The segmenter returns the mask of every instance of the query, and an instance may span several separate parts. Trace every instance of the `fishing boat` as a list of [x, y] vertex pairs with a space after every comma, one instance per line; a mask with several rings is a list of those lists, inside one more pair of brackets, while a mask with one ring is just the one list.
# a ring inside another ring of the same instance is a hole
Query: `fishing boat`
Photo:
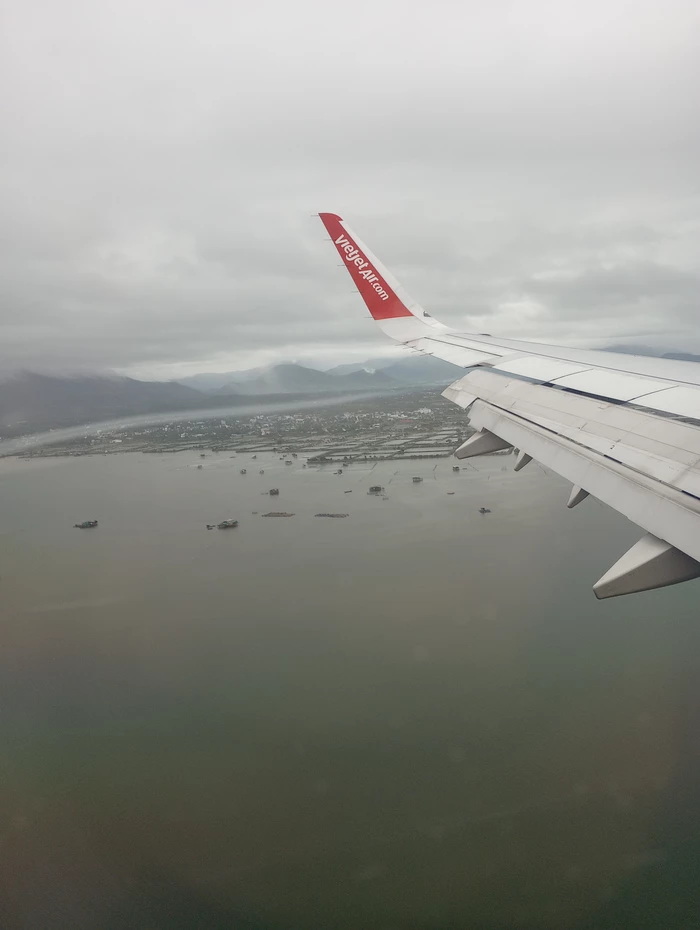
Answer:
[[226, 520], [221, 522], [217, 524], [217, 528], [220, 529], [233, 528], [238, 526], [238, 520], [229, 519], [231, 520]]

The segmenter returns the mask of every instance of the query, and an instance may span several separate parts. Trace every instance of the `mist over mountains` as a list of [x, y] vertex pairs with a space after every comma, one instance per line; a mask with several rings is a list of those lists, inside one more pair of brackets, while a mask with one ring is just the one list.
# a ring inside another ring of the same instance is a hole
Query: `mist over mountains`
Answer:
[[463, 368], [429, 357], [417, 357], [399, 360], [382, 359], [383, 369], [371, 368], [370, 363], [342, 366], [325, 372], [295, 364], [285, 364], [239, 372], [195, 375], [180, 382], [148, 382], [120, 376], [80, 375], [62, 376], [25, 372], [16, 373], [0, 381], [0, 438], [49, 429], [128, 416], [175, 411], [209, 409], [249, 404], [252, 398], [260, 397], [267, 404], [275, 397], [339, 395], [362, 392], [387, 393], [421, 386], [447, 384], [463, 374]]
[[111, 377], [91, 375], [61, 376], [41, 374], [32, 372], [20, 372], [0, 382], [0, 437], [4, 437], [126, 416], [196, 408], [202, 405], [203, 396], [200, 392], [173, 382], [144, 382], [124, 377]]
[[[0, 380], [0, 438], [91, 422], [155, 413], [223, 408], [250, 405], [251, 399], [260, 398], [261, 405], [268, 405], [276, 398], [339, 396], [364, 392], [386, 394], [433, 386], [445, 386], [463, 375], [465, 369], [433, 357], [416, 355], [404, 358], [374, 358], [364, 362], [339, 365], [325, 371], [292, 363], [232, 372], [204, 373], [169, 382], [151, 382], [113, 375], [82, 375], [60, 376], [23, 371]], [[642, 355], [662, 355], [645, 346], [615, 345], [609, 350]], [[668, 350], [662, 357], [700, 362], [700, 356]]]
[[394, 357], [369, 359], [361, 363], [343, 364], [324, 371], [294, 363], [288, 363], [236, 372], [201, 374], [178, 379], [178, 383], [207, 393], [262, 395], [273, 393], [298, 393], [353, 390], [378, 390], [404, 387], [408, 385], [447, 384], [456, 379], [463, 370], [459, 366], [428, 356], [411, 356], [398, 360]]

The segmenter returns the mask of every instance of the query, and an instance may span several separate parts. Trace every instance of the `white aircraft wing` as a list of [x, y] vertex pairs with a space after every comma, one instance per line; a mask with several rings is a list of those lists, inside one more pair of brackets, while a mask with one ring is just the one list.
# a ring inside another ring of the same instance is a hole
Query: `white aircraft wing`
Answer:
[[320, 217], [373, 318], [387, 335], [407, 346], [464, 367], [468, 371], [444, 391], [444, 395], [469, 412], [471, 425], [477, 430], [454, 454], [460, 459], [513, 447], [517, 449], [516, 471], [534, 459], [571, 481], [573, 486], [568, 506], [573, 507], [590, 494], [621, 513], [648, 532], [593, 586], [596, 597], [603, 598], [661, 587], [700, 576], [700, 363], [560, 347], [455, 331], [433, 320], [405, 291], [393, 276], [335, 214], [321, 213]]

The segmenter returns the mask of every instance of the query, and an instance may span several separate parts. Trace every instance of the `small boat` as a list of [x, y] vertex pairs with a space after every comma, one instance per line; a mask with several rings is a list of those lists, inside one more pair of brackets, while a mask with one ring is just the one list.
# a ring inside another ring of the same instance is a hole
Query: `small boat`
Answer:
[[248, 471], [244, 468], [240, 470], [240, 474], [245, 475], [247, 472]]
[[294, 458], [298, 458], [298, 454], [296, 453], [292, 453], [292, 457]]
[[423, 481], [423, 478], [418, 476], [414, 476], [412, 479], [413, 483], [419, 483]]
[[273, 488], [269, 490], [269, 494], [272, 496], [279, 495], [279, 489], [275, 488]]
[[214, 524], [206, 524], [207, 530], [212, 530], [215, 528], [216, 528]]
[[226, 520], [221, 522], [217, 524], [217, 528], [220, 529], [233, 528], [238, 526], [238, 520], [234, 520]]
[[205, 454], [206, 453], [200, 453], [200, 457], [206, 457]]
[[93, 528], [98, 526], [98, 520], [88, 520], [74, 525], [74, 528], [79, 528], [84, 529], [89, 528]]
[[255, 453], [252, 457], [253, 460], [256, 460], [257, 459], [257, 455]]
[[197, 467], [198, 470], [202, 469], [203, 467], [200, 463]]
[[369, 491], [369, 493], [374, 494], [378, 494], [382, 492], [383, 488], [380, 486], [370, 486]]
[[260, 475], [264, 474], [264, 470], [262, 469], [260, 469], [259, 472]]
[[460, 466], [454, 465], [456, 466], [452, 466], [452, 471], [455, 472], [459, 472], [460, 470]]
[[291, 460], [286, 460], [285, 463], [285, 465], [291, 465], [293, 464]]
[[345, 494], [352, 493], [352, 490], [345, 490], [344, 492]]
[[344, 518], [350, 515], [346, 513], [318, 513], [314, 515], [317, 517], [341, 518]]
[[285, 512], [269, 512], [261, 515], [264, 517], [292, 517], [296, 514]]
[[483, 514], [490, 513], [491, 513], [491, 510], [487, 508], [483, 507], [482, 507], [480, 508], [479, 509], [479, 513]]
[[456, 493], [453, 491], [449, 492], [447, 492], [447, 495], [450, 496], [454, 495]]

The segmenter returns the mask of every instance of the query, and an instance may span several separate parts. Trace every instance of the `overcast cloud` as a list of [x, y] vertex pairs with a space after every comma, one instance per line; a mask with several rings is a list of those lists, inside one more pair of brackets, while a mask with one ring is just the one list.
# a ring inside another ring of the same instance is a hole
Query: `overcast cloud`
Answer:
[[551, 0], [329, 2], [325, 0], [98, 0], [7, 0], [1, 25], [0, 368], [117, 369], [137, 376], [165, 378], [295, 359], [335, 362], [382, 354], [388, 345], [372, 325], [314, 214], [324, 209], [342, 214], [428, 310], [451, 325], [517, 337], [594, 345], [623, 341], [700, 351], [700, 7], [696, 0]]

